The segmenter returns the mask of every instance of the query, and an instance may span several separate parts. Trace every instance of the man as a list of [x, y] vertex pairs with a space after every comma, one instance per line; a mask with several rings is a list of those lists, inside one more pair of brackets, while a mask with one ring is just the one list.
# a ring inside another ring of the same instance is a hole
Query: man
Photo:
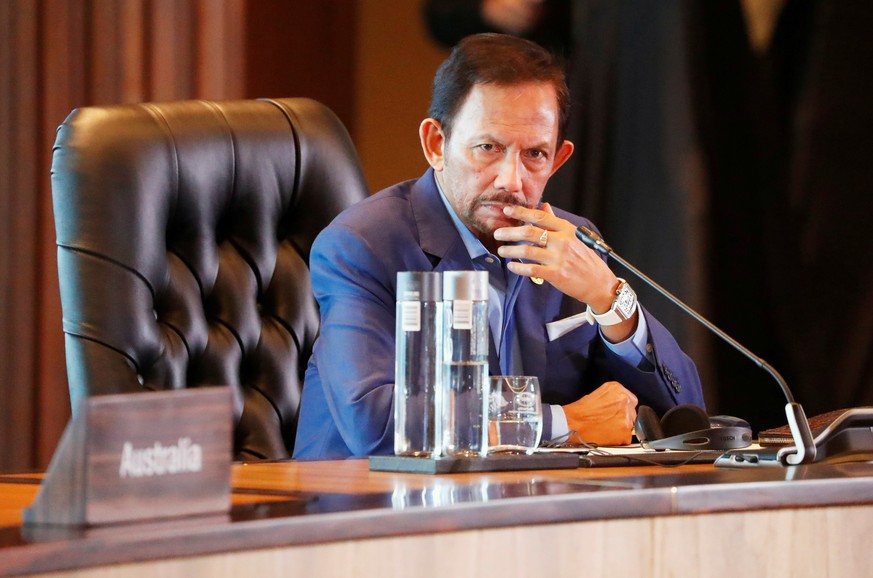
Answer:
[[393, 446], [393, 398], [396, 279], [397, 271], [489, 270], [489, 323], [491, 331], [490, 372], [536, 375], [540, 378], [544, 408], [544, 440], [573, 431], [595, 444], [629, 443], [638, 401], [661, 412], [678, 403], [703, 403], [697, 371], [665, 329], [637, 305], [632, 291], [607, 268], [605, 261], [575, 238], [577, 225], [594, 226], [585, 219], [539, 204], [547, 180], [572, 155], [573, 145], [564, 139], [569, 98], [562, 70], [547, 51], [528, 41], [506, 35], [482, 34], [462, 40], [436, 74], [430, 111], [419, 131], [424, 154], [431, 167], [420, 179], [392, 186], [344, 212], [316, 239], [311, 255], [312, 283], [321, 311], [321, 332], [306, 374], [295, 451], [299, 458], [331, 458], [392, 452]]

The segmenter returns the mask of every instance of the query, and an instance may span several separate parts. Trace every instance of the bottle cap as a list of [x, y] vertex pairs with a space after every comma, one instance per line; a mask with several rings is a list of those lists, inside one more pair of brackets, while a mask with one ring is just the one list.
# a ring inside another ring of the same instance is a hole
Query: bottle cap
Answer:
[[397, 301], [442, 301], [442, 274], [438, 272], [415, 272], [405, 271], [397, 273]]
[[443, 300], [450, 300], [488, 301], [488, 296], [489, 279], [487, 271], [447, 271], [443, 273]]

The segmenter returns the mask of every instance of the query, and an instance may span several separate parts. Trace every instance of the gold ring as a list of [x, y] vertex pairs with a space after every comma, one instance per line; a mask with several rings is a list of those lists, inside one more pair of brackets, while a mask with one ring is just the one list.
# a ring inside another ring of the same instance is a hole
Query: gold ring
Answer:
[[546, 248], [548, 241], [548, 239], [549, 231], [544, 229], [541, 235], [538, 240], [538, 245], [543, 248]]

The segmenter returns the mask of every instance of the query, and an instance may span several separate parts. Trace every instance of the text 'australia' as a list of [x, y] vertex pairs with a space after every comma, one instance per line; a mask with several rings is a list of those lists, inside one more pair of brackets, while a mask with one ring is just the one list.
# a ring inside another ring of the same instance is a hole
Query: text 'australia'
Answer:
[[175, 474], [200, 472], [202, 468], [202, 449], [200, 445], [192, 442], [189, 438], [185, 437], [179, 439], [176, 445], [163, 446], [160, 442], [156, 442], [151, 446], [140, 448], [134, 448], [130, 442], [125, 442], [123, 447], [119, 471], [120, 478], [132, 477], [157, 476]]

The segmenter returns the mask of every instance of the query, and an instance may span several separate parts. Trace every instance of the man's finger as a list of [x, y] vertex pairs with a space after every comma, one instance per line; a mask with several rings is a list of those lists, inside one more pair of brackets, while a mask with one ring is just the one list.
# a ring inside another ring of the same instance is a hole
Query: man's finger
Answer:
[[539, 209], [530, 209], [516, 205], [509, 205], [504, 208], [504, 214], [514, 219], [533, 224], [540, 227], [548, 228], [554, 230], [558, 230], [561, 219], [556, 218], [553, 214]]

